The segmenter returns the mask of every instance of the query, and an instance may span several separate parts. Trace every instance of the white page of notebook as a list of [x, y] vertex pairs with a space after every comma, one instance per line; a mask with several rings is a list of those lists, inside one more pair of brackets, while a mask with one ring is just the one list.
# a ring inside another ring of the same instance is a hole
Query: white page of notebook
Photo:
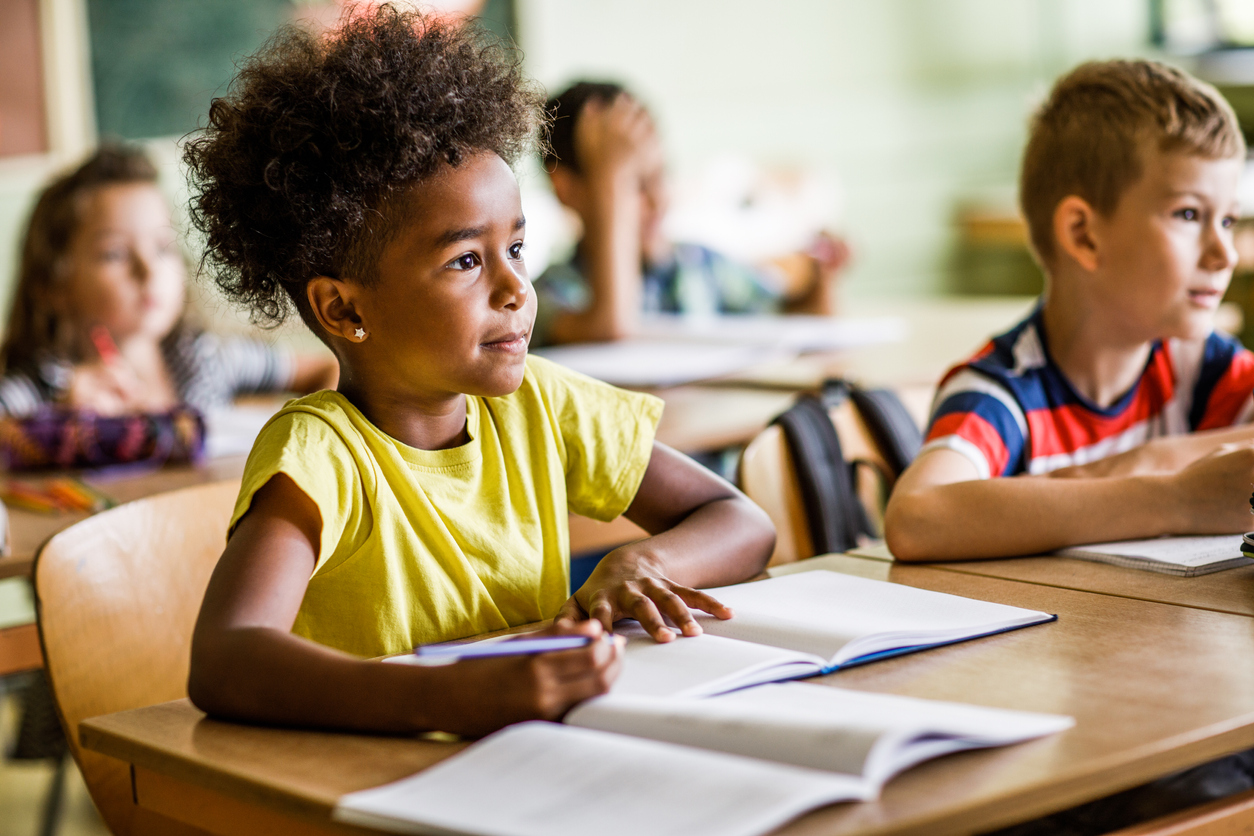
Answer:
[[703, 696], [747, 685], [817, 673], [826, 663], [822, 658], [775, 647], [705, 634], [694, 637], [680, 637], [665, 643], [655, 642], [634, 620], [615, 624], [615, 633], [627, 639], [621, 673], [611, 689], [614, 694], [656, 696]]
[[1241, 557], [1242, 535], [1222, 535], [1218, 536], [1184, 536], [1113, 542], [1085, 545], [1060, 550], [1056, 553], [1065, 556], [1071, 551], [1144, 558], [1179, 566], [1192, 568], [1220, 561]]
[[864, 692], [817, 685], [791, 683], [761, 686], [702, 700], [610, 695], [587, 701], [568, 713], [565, 723], [860, 776], [877, 786], [908, 766], [948, 752], [1018, 742], [1069, 728], [1074, 723], [1070, 717], [997, 709]]
[[539, 721], [510, 726], [425, 771], [395, 783], [341, 797], [333, 815], [334, 819], [404, 833], [450, 832], [488, 836], [754, 836], [765, 833], [808, 810], [835, 801], [866, 799], [870, 793], [862, 781], [846, 776]]
[[770, 644], [841, 661], [843, 648], [858, 639], [879, 634], [913, 640], [930, 634], [941, 637], [970, 632], [971, 636], [987, 630], [1038, 619], [1042, 614], [1029, 610], [822, 570], [816, 570], [705, 591], [735, 611], [735, 617], [725, 621], [697, 614], [703, 629], [714, 635]]

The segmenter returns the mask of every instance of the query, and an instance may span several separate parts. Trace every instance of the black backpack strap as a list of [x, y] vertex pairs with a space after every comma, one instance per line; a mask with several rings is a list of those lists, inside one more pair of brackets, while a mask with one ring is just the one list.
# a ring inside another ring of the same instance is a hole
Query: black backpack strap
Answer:
[[852, 385], [848, 389], [849, 394], [881, 453], [892, 471], [892, 478], [898, 477], [915, 458], [922, 446], [922, 435], [914, 420], [896, 393], [887, 389], [865, 389]]
[[870, 528], [865, 511], [855, 491], [849, 464], [844, 459], [838, 435], [831, 421], [826, 407], [820, 399], [812, 396], [802, 396], [785, 412], [774, 420], [782, 428], [797, 475], [815, 553], [843, 552], [858, 545], [858, 536], [869, 532]]

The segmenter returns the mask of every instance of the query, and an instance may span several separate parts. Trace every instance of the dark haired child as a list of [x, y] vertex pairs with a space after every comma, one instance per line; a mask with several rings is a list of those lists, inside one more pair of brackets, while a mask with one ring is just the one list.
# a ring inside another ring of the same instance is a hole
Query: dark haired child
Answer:
[[[732, 614], [696, 587], [736, 582], [758, 573], [772, 549], [773, 531], [766, 517], [731, 486], [652, 440], [662, 404], [652, 397], [620, 391], [526, 355], [536, 306], [522, 257], [525, 223], [510, 163], [524, 150], [539, 118], [539, 102], [515, 64], [479, 43], [473, 33], [385, 6], [321, 39], [290, 30], [245, 65], [229, 96], [214, 102], [205, 134], [185, 154], [198, 188], [194, 206], [222, 287], [263, 316], [278, 319], [293, 306], [341, 361], [339, 389], [293, 401], [263, 430], [249, 459], [226, 550], [212, 578], [193, 640], [189, 693], [198, 705], [217, 716], [327, 727], [401, 731], [435, 729], [478, 735], [518, 720], [558, 717], [577, 702], [605, 691], [617, 673], [620, 650], [611, 640], [537, 656], [468, 660], [432, 669], [364, 659], [556, 617], [552, 632], [601, 637], [616, 618], [636, 617], [659, 642], [700, 632], [689, 606], [726, 618]], [[568, 589], [568, 510], [606, 520], [624, 513], [655, 536], [612, 552], [573, 597]]]
[[249, 338], [223, 338], [189, 327], [184, 316], [186, 268], [169, 208], [157, 185], [157, 171], [141, 150], [106, 144], [73, 170], [55, 179], [42, 191], [29, 218], [22, 245], [19, 272], [0, 355], [0, 414], [24, 418], [51, 404], [107, 415], [134, 412], [163, 412], [182, 402], [204, 410], [226, 404], [237, 394], [271, 391], [309, 391], [334, 382], [335, 370], [329, 359], [296, 357]]
[[949, 373], [939, 386], [926, 445], [896, 485], [886, 513], [886, 538], [899, 559], [958, 559], [1042, 553], [1065, 546], [1163, 535], [1238, 533], [1252, 528], [1247, 501], [1254, 476], [1254, 399], [1254, 355], [1229, 336], [1214, 332], [1214, 315], [1237, 262], [1231, 234], [1246, 149], [1232, 109], [1213, 88], [1171, 67], [1148, 60], [1086, 63], [1059, 80], [1034, 120], [1022, 167], [1020, 197], [1036, 255], [1047, 276], [1046, 293], [1031, 316]]
[[808, 253], [762, 270], [698, 244], [670, 241], [662, 226], [669, 198], [662, 148], [653, 119], [637, 98], [615, 83], [580, 81], [548, 101], [546, 109], [551, 120], [543, 161], [558, 200], [579, 215], [583, 235], [571, 260], [551, 265], [534, 282], [539, 300], [535, 339], [537, 344], [613, 340], [633, 335], [642, 312], [700, 314], [777, 312], [834, 313], [834, 278], [849, 256], [845, 242], [823, 233]]

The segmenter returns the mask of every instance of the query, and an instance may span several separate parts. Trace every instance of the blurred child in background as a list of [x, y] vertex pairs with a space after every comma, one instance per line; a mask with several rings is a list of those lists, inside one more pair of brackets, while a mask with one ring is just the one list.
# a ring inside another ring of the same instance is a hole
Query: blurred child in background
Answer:
[[310, 391], [334, 384], [337, 370], [331, 358], [297, 357], [250, 337], [219, 337], [190, 326], [185, 315], [186, 262], [167, 203], [157, 186], [157, 170], [140, 150], [106, 144], [73, 171], [54, 180], [40, 195], [25, 230], [18, 275], [0, 354], [0, 414], [24, 418], [51, 404], [106, 415], [140, 412], [159, 413], [184, 403], [203, 410], [227, 404], [238, 394], [281, 391]]
[[635, 334], [641, 312], [700, 314], [787, 312], [826, 314], [834, 313], [834, 279], [849, 254], [843, 241], [823, 234], [798, 269], [788, 269], [783, 262], [766, 269], [743, 264], [701, 245], [670, 242], [662, 226], [669, 200], [663, 153], [652, 117], [639, 101], [617, 84], [580, 81], [549, 101], [546, 107], [552, 120], [544, 162], [558, 200], [579, 215], [584, 234], [571, 261], [552, 265], [534, 281], [540, 305], [532, 344], [614, 340]]

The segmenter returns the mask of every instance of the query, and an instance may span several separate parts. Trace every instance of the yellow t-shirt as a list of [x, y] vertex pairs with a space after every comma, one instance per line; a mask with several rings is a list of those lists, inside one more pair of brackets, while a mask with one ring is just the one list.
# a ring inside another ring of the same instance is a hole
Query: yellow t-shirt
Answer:
[[248, 459], [231, 527], [247, 512], [253, 494], [277, 473], [285, 473], [318, 507], [323, 522], [318, 560], [293, 627], [294, 633], [359, 656], [370, 657], [407, 651], [420, 644], [450, 640], [552, 617], [569, 595], [569, 549], [568, 510], [600, 520], [614, 519], [629, 507], [645, 473], [662, 404], [657, 398], [618, 389], [529, 356], [522, 385], [511, 395], [493, 398], [467, 397], [468, 443], [456, 448], [430, 451], [411, 448], [383, 433], [338, 392], [321, 392], [289, 402], [262, 430]]

